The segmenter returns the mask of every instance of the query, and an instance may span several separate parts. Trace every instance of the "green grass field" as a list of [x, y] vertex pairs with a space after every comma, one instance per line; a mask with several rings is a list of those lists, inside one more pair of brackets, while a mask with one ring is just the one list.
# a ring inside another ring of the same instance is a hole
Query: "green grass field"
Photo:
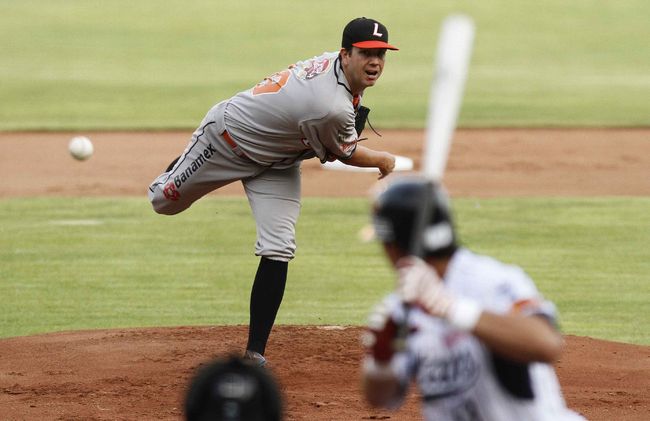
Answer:
[[[0, 337], [63, 330], [149, 326], [247, 324], [250, 287], [258, 259], [251, 254], [256, 231], [245, 198], [208, 198], [196, 203], [190, 210], [171, 218], [153, 214], [146, 199], [37, 198], [4, 200], [0, 209], [0, 291], [1, 301]], [[647, 246], [647, 235], [638, 226], [650, 226], [650, 198], [607, 198], [463, 199], [454, 201], [461, 239], [470, 248], [522, 266], [536, 281], [541, 291], [559, 306], [563, 332], [649, 345], [650, 301], [650, 250]], [[370, 307], [391, 288], [393, 276], [376, 243], [361, 243], [356, 234], [369, 220], [367, 199], [306, 199], [298, 226], [299, 257], [290, 266], [290, 279], [278, 322], [285, 324], [364, 324]]]
[[532, 0], [446, 1], [413, 0], [399, 5], [392, 0], [311, 2], [275, 1], [272, 6], [261, 0], [229, 2], [203, 0], [139, 1], [37, 0], [1, 0], [0, 5], [0, 130], [46, 129], [138, 129], [194, 128], [210, 105], [253, 85], [265, 76], [299, 60], [339, 48], [342, 28], [353, 17], [365, 15], [377, 18], [389, 27], [391, 39], [402, 51], [389, 53], [385, 72], [377, 86], [367, 92], [364, 101], [373, 110], [371, 118], [376, 127], [390, 128], [423, 127], [439, 25], [444, 16], [452, 12], [469, 13], [477, 23], [477, 35], [460, 122], [460, 126], [649, 126], [648, 100], [650, 96], [649, 1], [643, 0], [602, 1], [594, 0], [536, 2]]

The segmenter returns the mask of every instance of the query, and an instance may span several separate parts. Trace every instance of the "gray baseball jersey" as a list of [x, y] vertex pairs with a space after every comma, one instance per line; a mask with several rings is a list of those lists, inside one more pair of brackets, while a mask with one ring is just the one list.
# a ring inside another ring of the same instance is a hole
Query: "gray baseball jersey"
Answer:
[[295, 160], [316, 156], [324, 161], [330, 155], [347, 158], [353, 151], [358, 137], [354, 127], [355, 108], [353, 104], [354, 100], [338, 62], [338, 53], [326, 53], [321, 56], [297, 63], [290, 68], [266, 78], [252, 89], [238, 94], [229, 101], [225, 111], [224, 118], [228, 131], [247, 156], [264, 165], [272, 165], [276, 168], [292, 164]]
[[295, 229], [300, 207], [300, 164], [302, 160], [315, 157], [321, 160], [350, 157], [355, 150], [358, 137], [355, 128], [355, 113], [361, 98], [353, 96], [341, 67], [338, 53], [324, 53], [323, 55], [299, 62], [282, 71], [269, 76], [252, 88], [217, 104], [208, 112], [175, 165], [156, 179], [149, 187], [149, 197], [156, 212], [166, 214], [176, 214], [188, 208], [195, 201], [206, 194], [225, 185], [238, 180], [242, 181], [257, 224], [256, 254], [277, 260], [287, 261], [293, 258], [295, 251]]
[[[409, 336], [407, 342], [407, 351], [393, 360], [394, 368], [405, 385], [414, 378], [423, 401], [423, 412], [426, 420], [459, 421], [576, 421], [585, 419], [566, 407], [556, 375], [552, 366], [542, 363], [518, 365], [495, 356], [473, 335], [455, 329], [441, 319], [433, 317], [418, 308], [413, 308], [408, 314]], [[506, 265], [486, 256], [480, 256], [461, 248], [453, 255], [444, 278], [445, 286], [451, 293], [476, 300], [487, 310], [496, 313], [519, 312], [530, 315], [541, 315], [554, 321], [556, 317], [555, 307], [541, 297], [532, 280], [518, 267]], [[391, 309], [395, 320], [403, 320], [404, 314], [403, 304], [397, 295], [392, 294], [384, 301]]]

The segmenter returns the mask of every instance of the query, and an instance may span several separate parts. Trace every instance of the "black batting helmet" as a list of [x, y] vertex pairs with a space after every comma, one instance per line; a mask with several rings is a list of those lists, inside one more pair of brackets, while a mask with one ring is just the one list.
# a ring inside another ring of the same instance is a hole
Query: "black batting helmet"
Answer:
[[265, 369], [236, 356], [214, 360], [199, 370], [197, 375], [190, 382], [185, 401], [185, 413], [187, 421], [278, 421], [282, 419], [282, 398], [277, 383]]
[[373, 224], [376, 237], [384, 243], [393, 243], [406, 253], [424, 256], [436, 256], [451, 255], [457, 247], [457, 239], [451, 216], [447, 194], [441, 186], [422, 177], [413, 175], [396, 178], [384, 189], [379, 192], [374, 202], [373, 217]]

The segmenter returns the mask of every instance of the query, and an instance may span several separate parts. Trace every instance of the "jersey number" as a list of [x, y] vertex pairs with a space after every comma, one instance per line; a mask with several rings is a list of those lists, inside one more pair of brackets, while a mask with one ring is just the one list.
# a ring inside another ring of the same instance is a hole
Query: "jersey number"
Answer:
[[288, 80], [291, 74], [290, 70], [287, 69], [276, 73], [266, 78], [255, 86], [252, 90], [253, 95], [276, 93], [284, 87]]

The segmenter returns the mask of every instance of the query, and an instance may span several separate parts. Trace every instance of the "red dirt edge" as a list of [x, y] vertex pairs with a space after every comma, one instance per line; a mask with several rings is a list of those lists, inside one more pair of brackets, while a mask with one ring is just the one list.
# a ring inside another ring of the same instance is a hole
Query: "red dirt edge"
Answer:
[[[247, 326], [209, 326], [79, 331], [0, 339], [0, 407], [2, 420], [177, 420], [183, 417], [183, 400], [187, 384], [197, 368], [212, 358], [239, 352], [246, 339]], [[359, 344], [360, 327], [320, 326], [283, 326], [275, 326], [268, 348], [269, 369], [281, 385], [287, 420], [343, 420], [376, 419], [408, 420], [421, 418], [416, 394], [413, 390], [404, 407], [398, 412], [372, 409], [362, 401], [359, 387], [362, 350]], [[568, 405], [591, 420], [647, 420], [650, 406], [648, 371], [650, 356], [648, 347], [628, 345], [582, 337], [566, 336], [566, 352], [556, 366]]]

